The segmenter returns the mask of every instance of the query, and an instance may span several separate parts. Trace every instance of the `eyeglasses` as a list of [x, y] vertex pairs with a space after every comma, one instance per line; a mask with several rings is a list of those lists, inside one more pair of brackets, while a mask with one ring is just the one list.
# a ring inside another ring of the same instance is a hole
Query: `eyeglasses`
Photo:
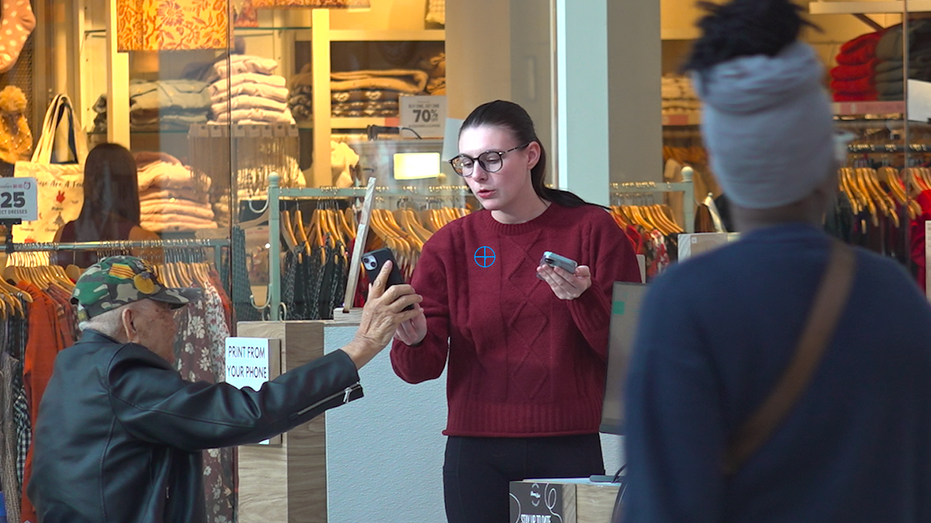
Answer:
[[502, 168], [504, 155], [510, 152], [527, 147], [533, 142], [531, 142], [503, 151], [486, 151], [473, 158], [465, 154], [461, 154], [449, 160], [449, 162], [456, 173], [467, 178], [472, 176], [475, 163], [478, 162], [482, 169], [488, 173], [496, 173]]

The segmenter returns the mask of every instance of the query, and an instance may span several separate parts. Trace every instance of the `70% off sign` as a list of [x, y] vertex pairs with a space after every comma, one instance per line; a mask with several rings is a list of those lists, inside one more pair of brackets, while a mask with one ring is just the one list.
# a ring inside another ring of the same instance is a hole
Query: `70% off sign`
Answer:
[[444, 132], [447, 109], [447, 103], [446, 96], [401, 96], [400, 101], [400, 126], [415, 130], [421, 137], [442, 137]]

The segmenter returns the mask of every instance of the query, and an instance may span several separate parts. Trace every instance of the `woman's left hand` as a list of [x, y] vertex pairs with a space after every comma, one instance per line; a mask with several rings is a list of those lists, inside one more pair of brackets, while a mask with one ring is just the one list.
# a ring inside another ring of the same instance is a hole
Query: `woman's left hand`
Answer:
[[572, 300], [577, 298], [589, 288], [592, 284], [590, 267], [583, 265], [579, 265], [574, 274], [572, 274], [560, 268], [542, 264], [536, 269], [538, 274], [544, 281], [548, 283], [555, 294], [559, 299], [566, 300]]

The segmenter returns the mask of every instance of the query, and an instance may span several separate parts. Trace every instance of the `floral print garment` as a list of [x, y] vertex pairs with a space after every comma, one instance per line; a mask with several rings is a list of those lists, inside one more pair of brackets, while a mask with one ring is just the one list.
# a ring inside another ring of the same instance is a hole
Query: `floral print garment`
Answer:
[[[213, 383], [224, 381], [225, 340], [230, 334], [230, 327], [220, 294], [221, 290], [208, 282], [204, 287], [204, 297], [177, 311], [178, 333], [175, 341], [176, 367], [184, 379], [191, 381], [205, 381]], [[204, 450], [203, 457], [207, 523], [233, 523], [236, 503], [234, 485], [234, 448], [229, 448]]]

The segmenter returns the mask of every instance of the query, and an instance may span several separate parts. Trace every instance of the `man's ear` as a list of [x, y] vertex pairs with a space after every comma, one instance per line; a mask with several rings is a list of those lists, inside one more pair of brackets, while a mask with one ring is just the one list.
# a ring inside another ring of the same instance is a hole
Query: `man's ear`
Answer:
[[121, 321], [124, 332], [128, 341], [133, 341], [137, 332], [134, 324], [135, 316], [135, 311], [130, 307], [124, 307], [121, 313]]

